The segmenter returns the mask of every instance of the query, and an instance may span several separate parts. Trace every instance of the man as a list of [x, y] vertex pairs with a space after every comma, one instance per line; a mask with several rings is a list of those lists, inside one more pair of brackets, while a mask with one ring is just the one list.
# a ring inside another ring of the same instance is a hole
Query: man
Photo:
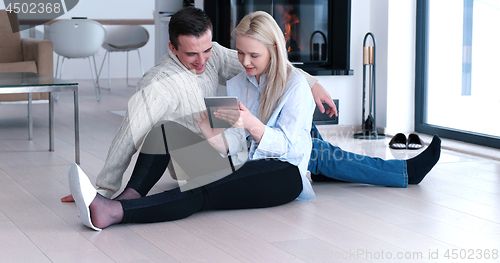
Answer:
[[[121, 126], [109, 150], [105, 164], [98, 176], [96, 183], [99, 193], [104, 196], [110, 198], [119, 190], [124, 173], [128, 166], [133, 155], [142, 144], [146, 136], [153, 126], [161, 121], [173, 120], [201, 135], [201, 133], [195, 121], [198, 112], [205, 110], [204, 97], [215, 96], [218, 85], [225, 85], [225, 82], [244, 70], [238, 60], [237, 52], [223, 47], [212, 41], [212, 26], [210, 20], [202, 10], [195, 8], [186, 8], [173, 15], [169, 25], [169, 53], [163, 57], [159, 63], [145, 74], [138, 84], [137, 91], [129, 100], [127, 113]], [[134, 172], [149, 172], [162, 176], [171, 156], [144, 153], [140, 152], [138, 158]], [[319, 109], [330, 116], [337, 115], [336, 107], [328, 93], [317, 83], [317, 79], [304, 72]], [[72, 196], [63, 197], [61, 201], [72, 201]], [[329, 104], [329, 109], [325, 112], [322, 102]]]

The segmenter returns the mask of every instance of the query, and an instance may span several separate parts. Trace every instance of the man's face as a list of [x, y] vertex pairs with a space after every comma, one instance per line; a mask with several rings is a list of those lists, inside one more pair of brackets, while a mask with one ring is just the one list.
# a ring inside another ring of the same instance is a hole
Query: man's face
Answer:
[[211, 30], [207, 30], [204, 34], [199, 37], [194, 36], [180, 35], [178, 38], [178, 47], [176, 50], [170, 42], [169, 47], [173, 53], [187, 69], [191, 70], [195, 70], [196, 74], [200, 74], [204, 72], [206, 67], [206, 61], [210, 58], [212, 51], [212, 37]]

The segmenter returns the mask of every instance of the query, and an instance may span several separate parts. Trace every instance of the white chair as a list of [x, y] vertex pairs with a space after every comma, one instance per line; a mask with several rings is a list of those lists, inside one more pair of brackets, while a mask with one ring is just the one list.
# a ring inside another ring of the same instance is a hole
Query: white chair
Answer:
[[106, 38], [102, 46], [106, 51], [101, 67], [99, 71], [98, 78], [99, 79], [107, 55], [108, 61], [108, 90], [111, 86], [111, 80], [110, 76], [111, 68], [110, 56], [112, 52], [127, 52], [126, 78], [126, 82], [128, 86], [133, 86], [128, 84], [129, 51], [137, 50], [139, 59], [139, 63], [141, 68], [141, 73], [144, 74], [139, 49], [148, 43], [149, 38], [149, 34], [147, 30], [142, 26], [136, 25], [113, 25], [111, 26], [105, 26], [107, 33]]
[[[59, 56], [63, 56], [59, 77], [61, 79], [65, 57], [66, 58], [70, 59], [79, 58], [88, 58], [96, 95], [98, 102], [100, 99], [100, 93], [97, 76], [97, 68], [94, 55], [98, 52], [106, 36], [106, 31], [102, 25], [96, 21], [84, 19], [70, 19], [68, 20], [61, 20], [49, 26], [49, 38], [53, 43], [55, 53], [58, 54], [55, 77], [57, 77], [59, 66]], [[91, 56], [94, 61], [94, 69], [92, 69], [92, 64], [90, 58]], [[95, 80], [94, 78], [93, 70], [96, 74]]]

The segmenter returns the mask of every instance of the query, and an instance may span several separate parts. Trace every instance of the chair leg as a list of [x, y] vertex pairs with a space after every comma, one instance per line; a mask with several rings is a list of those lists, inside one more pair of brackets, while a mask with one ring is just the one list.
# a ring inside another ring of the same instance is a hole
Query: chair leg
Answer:
[[109, 79], [110, 75], [109, 71], [110, 71], [109, 67], [110, 63], [109, 64], [110, 55], [110, 51], [106, 51], [105, 55], [101, 64], [100, 71], [99, 69], [98, 79], [100, 78], [104, 64], [106, 60], [106, 56], [108, 59], [108, 87], [103, 87], [98, 84], [100, 89], [104, 89], [109, 90], [110, 88], [110, 83]]
[[111, 87], [111, 78], [110, 74], [111, 70], [111, 63], [110, 65], [111, 57], [111, 52], [109, 52], [108, 57], [108, 89], [112, 88]]
[[129, 74], [129, 51], [126, 51], [127, 57], [126, 64], [127, 62], [126, 67], [126, 82], [127, 86], [131, 86], [133, 85], [129, 85], [128, 80], [129, 76], [128, 72]]
[[59, 62], [60, 58], [59, 60], [60, 55], [58, 55], [57, 58], [56, 69], [55, 76], [53, 76], [57, 78], [58, 77], [57, 74], [58, 74]]
[[98, 87], [99, 85], [99, 77], [97, 75], [97, 67], [95, 59], [95, 55], [93, 56], [94, 66], [96, 77], [96, 81]]
[[32, 93], [28, 93], [28, 126], [29, 124], [28, 131], [28, 138], [29, 140], [33, 140], [33, 122], [32, 105]]
[[97, 79], [99, 79], [101, 75], [103, 66], [104, 63], [107, 55], [107, 52], [106, 52], [102, 62], [101, 65], [100, 69], [97, 75]]
[[[61, 63], [61, 69], [59, 73], [59, 75], [60, 73], [59, 78], [62, 78], [63, 67], [65, 58], [63, 55]], [[58, 101], [59, 97], [59, 92], [56, 92], [55, 101]], [[56, 78], [57, 76], [57, 68], [56, 70]], [[59, 59], [59, 54], [58, 56], [58, 61]]]
[[127, 85], [127, 86], [131, 86], [128, 84], [128, 52], [130, 51], [127, 51], [127, 70], [125, 71], [126, 73], [125, 77], [126, 75]]
[[95, 55], [91, 56], [93, 57], [94, 66], [96, 77], [96, 83], [94, 87], [96, 89], [97, 89], [98, 94], [97, 99], [99, 102], [101, 94], [100, 89], [100, 88], [97, 75], [97, 65], [95, 59]]
[[[59, 59], [60, 55], [57, 56], [56, 71], [54, 77], [56, 78], [58, 77], [57, 73], [58, 75], [59, 63]], [[58, 98], [58, 92], [56, 92], [56, 97], [55, 99], [57, 102]]]
[[[144, 72], [141, 59], [140, 53], [139, 49], [137, 49], [139, 61], [140, 66], [142, 75], [144, 75]], [[127, 53], [127, 82], [126, 80], [127, 86], [132, 87], [136, 87], [136, 85], [130, 85], [128, 81], [128, 50]]]
[[63, 56], [61, 64], [61, 69], [59, 75], [60, 73], [59, 78], [62, 78], [63, 69], [65, 57]]
[[144, 76], [144, 72], [142, 63], [139, 49], [137, 49], [139, 61], [141, 69], [142, 76], [143, 74]]
[[[100, 101], [100, 90], [98, 86], [97, 87], [97, 83], [94, 78], [94, 75], [91, 62], [90, 57], [88, 57], [90, 69], [93, 82], [94, 86], [94, 87], [96, 94], [97, 101]], [[94, 60], [95, 62], [95, 58], [93, 55]], [[97, 75], [97, 72], [96, 73]]]

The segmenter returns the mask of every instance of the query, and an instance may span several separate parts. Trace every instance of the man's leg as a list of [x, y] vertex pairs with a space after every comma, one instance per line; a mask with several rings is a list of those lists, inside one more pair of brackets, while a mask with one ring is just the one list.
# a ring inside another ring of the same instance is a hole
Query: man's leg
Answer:
[[170, 161], [170, 156], [164, 131], [163, 124], [152, 129], [145, 139], [138, 157], [131, 177], [124, 191], [115, 200], [128, 199], [132, 199], [146, 196], [147, 194], [163, 175]]
[[310, 135], [311, 133], [311, 138], [316, 138], [322, 140], [323, 140], [323, 139], [316, 126], [313, 121], [311, 128]]
[[419, 184], [434, 166], [438, 161], [440, 157], [441, 143], [439, 136], [434, 135], [432, 141], [424, 151], [415, 157], [407, 160], [398, 160], [394, 159], [388, 160], [350, 153], [319, 139], [313, 138], [312, 143], [313, 145], [308, 169], [311, 173], [311, 178], [315, 181], [326, 181], [326, 178], [330, 178], [343, 181], [397, 187], [405, 187], [409, 184]]
[[152, 129], [144, 140], [138, 159], [131, 177], [123, 193], [118, 196], [115, 200], [133, 199], [146, 196], [151, 189], [163, 175], [169, 163], [171, 157], [178, 163], [184, 171], [188, 172], [191, 180], [202, 174], [211, 174], [219, 172], [222, 176], [226, 176], [230, 174], [230, 170], [225, 173], [224, 166], [230, 167], [227, 159], [221, 157], [219, 153], [212, 148], [205, 139], [178, 123], [174, 122], [166, 122]]
[[127, 184], [125, 189], [134, 189], [140, 196], [133, 194], [130, 197], [125, 191], [121, 194], [115, 199], [128, 199], [146, 196], [147, 194], [163, 175], [170, 160], [170, 154], [162, 155], [159, 154], [155, 155], [139, 153], [139, 155], [131, 177]]

